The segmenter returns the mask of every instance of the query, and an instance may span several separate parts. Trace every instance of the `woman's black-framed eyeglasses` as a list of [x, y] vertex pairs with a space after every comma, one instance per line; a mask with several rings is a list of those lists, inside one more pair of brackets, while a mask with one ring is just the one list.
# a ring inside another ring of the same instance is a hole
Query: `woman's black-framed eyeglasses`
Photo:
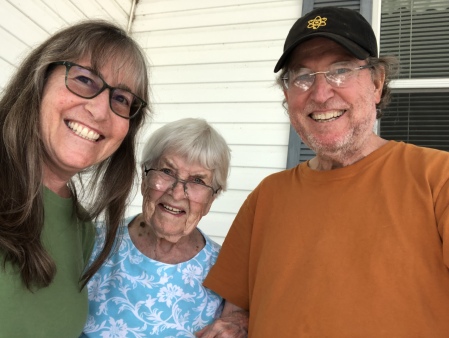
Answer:
[[65, 83], [67, 89], [74, 94], [82, 98], [91, 99], [97, 96], [106, 89], [109, 89], [109, 102], [111, 110], [117, 115], [126, 119], [131, 119], [137, 115], [147, 104], [144, 100], [126, 89], [114, 87], [110, 86], [103, 80], [101, 76], [89, 69], [72, 62], [66, 61], [51, 62], [51, 65], [62, 65], [66, 66]]

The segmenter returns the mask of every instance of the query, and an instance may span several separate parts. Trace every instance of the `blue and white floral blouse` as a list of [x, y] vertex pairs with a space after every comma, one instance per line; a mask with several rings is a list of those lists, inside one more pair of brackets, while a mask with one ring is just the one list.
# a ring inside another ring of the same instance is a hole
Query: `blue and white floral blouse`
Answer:
[[[129, 235], [128, 225], [136, 216], [126, 219], [123, 231], [123, 237], [119, 250], [108, 259], [88, 283], [89, 303], [89, 313], [82, 337], [120, 338], [125, 337], [145, 337], [152, 336], [168, 338], [173, 337], [194, 337], [194, 333], [210, 323], [219, 316], [222, 309], [222, 298], [212, 291], [202, 286], [203, 281], [212, 266], [216, 261], [220, 246], [205, 235], [206, 245], [197, 255], [188, 261], [174, 265], [158, 262], [142, 254], [134, 245]], [[105, 230], [100, 224], [97, 228], [97, 238], [92, 258], [96, 257], [104, 244]]]

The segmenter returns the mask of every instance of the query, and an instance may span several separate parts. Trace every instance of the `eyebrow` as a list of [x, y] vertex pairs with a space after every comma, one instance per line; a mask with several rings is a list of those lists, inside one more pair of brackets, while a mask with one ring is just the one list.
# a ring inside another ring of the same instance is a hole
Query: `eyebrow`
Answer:
[[[165, 159], [163, 160], [162, 160], [160, 165], [158, 166], [163, 166], [165, 165], [178, 172], [178, 170], [169, 160]], [[204, 173], [200, 173], [198, 174], [189, 174], [189, 177], [194, 177], [204, 179], [210, 178]], [[210, 177], [211, 179], [213, 178], [211, 177]]]
[[[340, 65], [344, 66], [347, 65], [351, 65], [355, 64], [356, 67], [357, 65], [357, 61], [355, 60], [344, 60], [340, 61], [337, 61], [332, 63], [327, 66], [327, 68], [329, 68], [335, 65]], [[298, 64], [297, 68], [296, 66], [289, 69], [290, 71], [294, 71], [295, 72], [301, 69], [306, 69], [312, 71], [310, 72], [314, 72], [314, 71], [307, 67], [301, 66]]]

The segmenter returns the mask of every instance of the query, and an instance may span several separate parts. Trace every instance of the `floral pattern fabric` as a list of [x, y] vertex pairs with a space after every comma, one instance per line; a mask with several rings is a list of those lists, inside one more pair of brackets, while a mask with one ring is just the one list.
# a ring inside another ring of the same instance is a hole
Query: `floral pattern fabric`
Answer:
[[[151, 259], [142, 254], [134, 245], [129, 235], [128, 225], [135, 216], [126, 220], [123, 231], [123, 237], [118, 251], [110, 257], [88, 283], [89, 305], [89, 313], [82, 337], [120, 338], [131, 337], [195, 337], [194, 333], [210, 323], [221, 314], [222, 306], [222, 298], [212, 291], [204, 287], [202, 283], [210, 269], [216, 261], [220, 246], [204, 234], [206, 245], [197, 255], [188, 261], [177, 264], [166, 264]], [[104, 242], [105, 230], [103, 226], [97, 225], [97, 237], [92, 260], [100, 251]]]

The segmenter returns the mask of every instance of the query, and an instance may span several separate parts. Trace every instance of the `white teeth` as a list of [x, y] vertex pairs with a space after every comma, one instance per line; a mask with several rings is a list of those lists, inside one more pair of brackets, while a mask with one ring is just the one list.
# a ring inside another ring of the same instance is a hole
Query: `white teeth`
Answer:
[[95, 141], [99, 139], [100, 135], [97, 133], [75, 122], [69, 122], [68, 125], [74, 133], [83, 138], [91, 141]]
[[182, 210], [175, 208], [165, 205], [163, 205], [164, 208], [169, 211], [176, 213], [181, 213], [182, 211]]
[[320, 113], [315, 113], [311, 115], [312, 119], [313, 119], [316, 121], [324, 122], [325, 121], [329, 121], [334, 119], [342, 115], [343, 113], [343, 111], [334, 111], [330, 112]]

